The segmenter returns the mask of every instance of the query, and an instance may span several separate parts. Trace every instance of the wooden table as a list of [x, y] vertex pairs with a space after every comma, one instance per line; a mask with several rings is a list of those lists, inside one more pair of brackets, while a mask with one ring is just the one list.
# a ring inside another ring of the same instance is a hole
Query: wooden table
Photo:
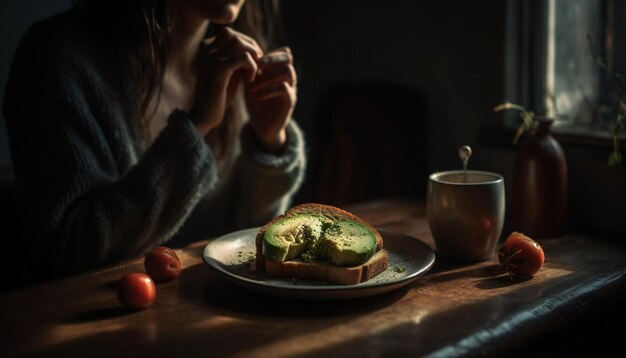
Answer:
[[[600, 344], [609, 331], [603, 329], [604, 320], [615, 316], [624, 317], [623, 310], [615, 311], [625, 302], [626, 274], [626, 248], [600, 238], [574, 234], [540, 241], [547, 255], [545, 266], [532, 280], [512, 282], [506, 276], [492, 277], [498, 262], [494, 259], [474, 264], [456, 264], [438, 259], [430, 272], [405, 288], [375, 297], [338, 301], [304, 301], [270, 297], [246, 291], [226, 281], [201, 261], [201, 253], [206, 241], [178, 250], [184, 268], [179, 279], [157, 285], [157, 298], [152, 307], [142, 311], [129, 311], [120, 307], [116, 298], [115, 283], [125, 273], [143, 269], [143, 259], [135, 259], [62, 280], [30, 287], [0, 295], [0, 357], [18, 355], [113, 356], [249, 356], [272, 357], [299, 356], [416, 356], [495, 355], [541, 351], [556, 353], [576, 352], [592, 344]], [[394, 200], [374, 202], [346, 207], [377, 226], [408, 234], [433, 245], [422, 205]]]

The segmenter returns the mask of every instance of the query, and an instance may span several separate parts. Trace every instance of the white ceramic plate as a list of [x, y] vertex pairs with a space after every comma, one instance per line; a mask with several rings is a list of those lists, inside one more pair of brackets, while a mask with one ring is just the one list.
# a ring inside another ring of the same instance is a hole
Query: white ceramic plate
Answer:
[[384, 245], [389, 255], [389, 266], [387, 270], [370, 280], [356, 285], [336, 285], [320, 281], [293, 279], [268, 278], [262, 271], [257, 271], [254, 264], [255, 250], [255, 237], [260, 228], [252, 228], [231, 233], [213, 240], [204, 248], [203, 259], [212, 268], [229, 280], [242, 287], [261, 293], [285, 297], [311, 299], [341, 299], [373, 296], [394, 290], [409, 284], [428, 271], [434, 263], [435, 255], [432, 249], [419, 239], [402, 234], [382, 229], [378, 229], [383, 237]]

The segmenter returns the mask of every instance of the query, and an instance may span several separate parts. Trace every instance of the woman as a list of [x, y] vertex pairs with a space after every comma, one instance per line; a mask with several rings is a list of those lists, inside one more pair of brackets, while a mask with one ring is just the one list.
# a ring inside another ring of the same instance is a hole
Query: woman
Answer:
[[[250, 36], [264, 23], [256, 2], [241, 0], [81, 0], [72, 10], [34, 25], [23, 38], [15, 57], [5, 92], [4, 109], [15, 171], [22, 204], [23, 240], [28, 243], [30, 258], [26, 262], [29, 282], [66, 275], [125, 258], [138, 256], [159, 244], [177, 246], [240, 228], [258, 225], [285, 210], [302, 180], [305, 163], [302, 133], [290, 118], [296, 101], [296, 75], [288, 47], [267, 52]], [[224, 27], [213, 36], [207, 36], [215, 24]]]

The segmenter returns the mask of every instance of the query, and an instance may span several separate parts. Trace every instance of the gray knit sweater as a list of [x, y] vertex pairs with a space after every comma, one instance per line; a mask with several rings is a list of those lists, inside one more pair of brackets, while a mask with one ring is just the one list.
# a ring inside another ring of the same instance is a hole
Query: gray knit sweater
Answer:
[[14, 167], [22, 204], [22, 238], [29, 248], [28, 270], [40, 279], [66, 275], [122, 259], [140, 255], [158, 244], [177, 246], [237, 229], [259, 225], [285, 210], [302, 181], [305, 162], [302, 134], [293, 120], [288, 126], [288, 146], [279, 156], [262, 153], [249, 126], [244, 126], [231, 159], [228, 172], [220, 172], [213, 153], [184, 112], [176, 111], [171, 115], [165, 128], [148, 148], [144, 149], [134, 129], [133, 118], [129, 118], [120, 102], [119, 58], [112, 55], [115, 46], [104, 30], [70, 11], [37, 24], [26, 33], [16, 53], [5, 92], [4, 109]]

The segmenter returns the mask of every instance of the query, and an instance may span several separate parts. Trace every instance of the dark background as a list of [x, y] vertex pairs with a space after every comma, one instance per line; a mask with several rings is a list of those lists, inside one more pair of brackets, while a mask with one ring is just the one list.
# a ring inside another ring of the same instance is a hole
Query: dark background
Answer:
[[[4, 95], [4, 89], [13, 56], [19, 42], [22, 36], [26, 30], [33, 22], [64, 10], [69, 7], [70, 0], [25, 0], [21, 1], [7, 0], [0, 0], [0, 84], [2, 91], [2, 99]], [[2, 115], [0, 130], [0, 168], [7, 167], [10, 163], [10, 159], [4, 118]]]
[[[478, 149], [477, 138], [482, 126], [499, 120], [491, 108], [504, 99], [504, 1], [399, 1], [395, 2], [322, 0], [309, 2], [297, 1], [284, 1], [283, 18], [287, 42], [293, 47], [300, 78], [299, 100], [295, 115], [311, 136], [311, 163], [315, 172], [319, 151], [314, 145], [332, 133], [320, 131], [326, 121], [339, 119], [328, 117], [329, 98], [337, 98], [337, 85], [358, 93], [353, 87], [365, 84], [383, 87], [382, 93], [412, 92], [414, 108], [409, 106], [405, 97], [392, 93], [389, 100], [398, 111], [397, 115], [381, 119], [398, 123], [404, 120], [413, 121], [415, 131], [406, 131], [401, 124], [395, 131], [372, 131], [368, 134], [374, 138], [384, 135], [389, 146], [400, 147], [396, 156], [386, 158], [399, 173], [408, 167], [417, 169], [409, 174], [413, 177], [413, 190], [400, 177], [396, 181], [407, 194], [425, 195], [427, 174], [432, 170], [462, 168], [457, 156], [458, 147], [467, 143], [476, 149], [470, 165], [474, 169], [501, 170], [490, 163], [489, 152]], [[354, 115], [353, 121], [359, 126], [364, 114], [371, 113], [369, 108]], [[366, 118], [361, 125], [377, 129], [372, 118]], [[396, 177], [395, 169], [385, 167], [387, 176]], [[371, 170], [375, 174], [381, 166], [374, 161]], [[376, 102], [379, 97], [370, 95], [368, 103]], [[303, 193], [316, 184], [309, 181]], [[320, 177], [309, 177], [314, 181]]]
[[[323, 103], [335, 86], [342, 83], [352, 87], [372, 83], [391, 87], [391, 93], [399, 87], [416, 93], [413, 97], [419, 104], [391, 98], [386, 101], [387, 107], [396, 107], [397, 114], [392, 117], [415, 122], [416, 134], [389, 130], [384, 140], [392, 144], [412, 136], [425, 144], [419, 152], [406, 151], [402, 157], [386, 158], [400, 170], [407, 165], [426, 161], [430, 170], [459, 168], [461, 164], [455, 153], [461, 144], [475, 144], [481, 125], [498, 121], [491, 108], [503, 99], [504, 2], [498, 0], [470, 2], [448, 0], [435, 2], [401, 1], [388, 4], [373, 0], [345, 1], [320, 0], [302, 1], [283, 1], [283, 40], [293, 48], [299, 73], [299, 99], [295, 116], [310, 137], [314, 136], [316, 127], [330, 118], [319, 118], [323, 112], [329, 110]], [[17, 1], [1, 0], [0, 7], [1, 20], [0, 85], [4, 86], [11, 59], [21, 35], [33, 21], [68, 8], [69, 0], [35, 0]], [[0, 167], [10, 164], [4, 124], [0, 132]], [[487, 170], [497, 169], [479, 163], [490, 163], [485, 158], [487, 153], [476, 150], [471, 166]], [[425, 194], [425, 179], [428, 169], [422, 165], [419, 179], [411, 193]], [[309, 138], [311, 150], [316, 149], [315, 138]], [[312, 152], [312, 165], [316, 162], [318, 153]], [[365, 98], [376, 98], [381, 97], [367, 94]], [[303, 193], [303, 200], [313, 198]]]
[[[378, 0], [291, 0], [283, 1], [281, 42], [292, 47], [299, 76], [299, 98], [294, 116], [304, 129], [308, 144], [309, 166], [305, 183], [296, 200], [341, 204], [389, 195], [420, 199], [425, 196], [427, 175], [436, 170], [461, 169], [456, 149], [465, 144], [472, 146], [474, 153], [469, 165], [470, 169], [493, 171], [504, 174], [507, 191], [507, 208], [511, 209], [511, 188], [515, 148], [511, 143], [513, 133], [506, 133], [498, 138], [485, 134], [485, 128], [502, 124], [505, 118], [493, 112], [493, 107], [506, 100], [516, 100], [505, 96], [506, 76], [507, 4], [515, 1], [490, 0], [468, 1], [455, 0], [382, 2]], [[565, 143], [570, 183], [570, 223], [572, 227], [619, 236], [625, 233], [623, 216], [626, 211], [626, 166], [608, 168], [605, 161], [610, 148], [608, 143], [591, 146]], [[35, 21], [68, 8], [71, 0], [0, 0], [0, 86], [4, 87], [11, 60], [18, 42], [27, 27]], [[10, 165], [4, 118], [0, 130], [0, 173]]]

